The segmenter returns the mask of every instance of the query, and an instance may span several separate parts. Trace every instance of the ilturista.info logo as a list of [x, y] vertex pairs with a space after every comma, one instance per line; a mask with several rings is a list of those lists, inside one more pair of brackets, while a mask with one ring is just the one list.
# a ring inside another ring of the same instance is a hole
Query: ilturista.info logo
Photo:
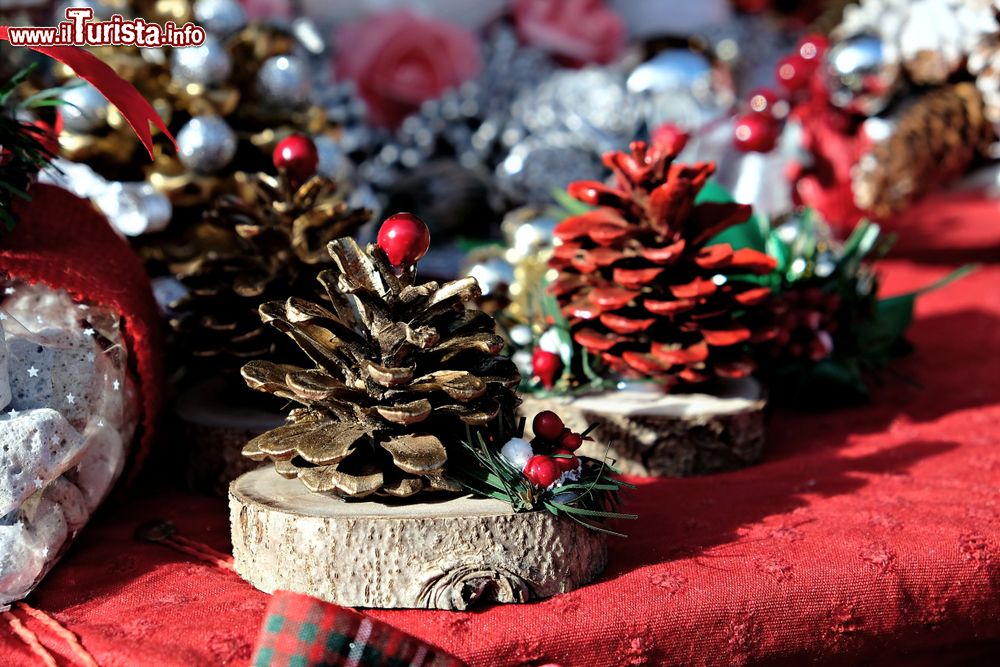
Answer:
[[160, 24], [149, 22], [141, 18], [127, 19], [118, 14], [105, 21], [93, 21], [93, 8], [72, 7], [65, 10], [66, 20], [50, 27], [35, 26], [9, 27], [7, 31], [10, 44], [16, 46], [58, 46], [63, 45], [86, 46], [133, 46], [147, 48], [201, 46], [205, 41], [206, 31], [201, 27], [189, 22], [179, 26], [173, 21]]

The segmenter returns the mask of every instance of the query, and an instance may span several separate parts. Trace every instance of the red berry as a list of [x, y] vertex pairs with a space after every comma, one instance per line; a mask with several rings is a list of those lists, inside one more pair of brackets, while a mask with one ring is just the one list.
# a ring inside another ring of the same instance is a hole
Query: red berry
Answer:
[[538, 413], [534, 418], [532, 424], [532, 430], [535, 436], [547, 440], [556, 440], [561, 437], [564, 428], [564, 424], [561, 418], [554, 412], [548, 410]]
[[762, 114], [751, 113], [737, 117], [734, 128], [734, 144], [738, 150], [748, 152], [752, 151], [766, 153], [773, 149], [780, 133], [780, 123], [772, 117]]
[[776, 78], [783, 87], [790, 92], [797, 92], [807, 87], [819, 63], [815, 60], [808, 60], [797, 54], [791, 54], [779, 60], [776, 70]]
[[553, 458], [561, 472], [568, 472], [576, 469], [578, 465], [579, 461], [570, 449], [557, 449], [552, 454], [567, 458]]
[[776, 92], [769, 88], [758, 88], [752, 92], [748, 100], [748, 104], [752, 112], [764, 114], [777, 117], [781, 117], [787, 114], [788, 108], [787, 102]]
[[410, 266], [420, 260], [428, 250], [430, 242], [430, 233], [426, 224], [418, 217], [410, 213], [397, 213], [387, 218], [380, 228], [377, 237], [377, 244], [386, 254], [391, 264], [395, 266]]
[[798, 44], [798, 53], [803, 59], [813, 61], [819, 61], [825, 54], [829, 47], [829, 41], [824, 35], [817, 33], [807, 35], [800, 40]]
[[549, 457], [544, 455], [534, 455], [527, 463], [524, 469], [523, 473], [534, 486], [543, 487], [548, 487], [554, 483], [560, 476], [562, 472], [555, 459]]
[[545, 388], [552, 388], [556, 380], [562, 369], [562, 362], [560, 357], [556, 354], [539, 348], [535, 348], [532, 355], [532, 369], [533, 375], [539, 378]]
[[571, 451], [577, 450], [582, 444], [584, 440], [583, 436], [580, 434], [571, 432], [563, 434], [563, 435], [560, 441], [560, 446], [565, 449]]
[[278, 170], [286, 170], [294, 183], [303, 183], [315, 174], [318, 165], [319, 157], [316, 147], [311, 139], [301, 134], [293, 134], [281, 140], [276, 146], [272, 157], [274, 165]]

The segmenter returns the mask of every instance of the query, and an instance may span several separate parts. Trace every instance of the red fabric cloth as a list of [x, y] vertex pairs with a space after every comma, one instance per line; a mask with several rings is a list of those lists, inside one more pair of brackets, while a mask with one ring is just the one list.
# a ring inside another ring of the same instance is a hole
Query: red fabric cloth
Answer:
[[110, 307], [123, 316], [130, 364], [136, 372], [143, 401], [142, 428], [139, 447], [133, 456], [135, 472], [148, 452], [155, 432], [154, 426], [159, 413], [165, 379], [162, 367], [162, 335], [159, 317], [148, 279], [141, 262], [124, 240], [117, 235], [102, 215], [88, 202], [59, 187], [35, 183], [31, 189], [31, 202], [17, 202], [15, 212], [20, 221], [13, 232], [0, 235], [0, 271], [20, 280], [65, 290], [78, 300]]
[[[640, 513], [639, 520], [618, 525], [632, 537], [610, 540], [610, 567], [595, 583], [575, 592], [528, 605], [497, 607], [478, 612], [372, 611], [370, 616], [432, 643], [472, 665], [627, 665], [976, 664], [1000, 659], [1000, 317], [1000, 205], [977, 203], [982, 217], [949, 216], [949, 210], [922, 208], [920, 228], [900, 228], [909, 238], [884, 266], [886, 294], [897, 293], [938, 279], [970, 255], [987, 263], [979, 271], [921, 299], [911, 334], [917, 352], [896, 365], [899, 372], [924, 384], [922, 389], [887, 377], [868, 407], [815, 414], [774, 412], [764, 462], [742, 472], [683, 480], [639, 480], [625, 510]], [[247, 665], [269, 600], [231, 573], [158, 544], [135, 543], [135, 525], [158, 516], [175, 520], [181, 534], [225, 551], [229, 546], [226, 502], [151, 486], [95, 520], [31, 600], [76, 633], [102, 665]], [[6, 627], [0, 627], [0, 656], [13, 667], [33, 664], [30, 654]], [[40, 630], [46, 644], [58, 648], [58, 641]]]

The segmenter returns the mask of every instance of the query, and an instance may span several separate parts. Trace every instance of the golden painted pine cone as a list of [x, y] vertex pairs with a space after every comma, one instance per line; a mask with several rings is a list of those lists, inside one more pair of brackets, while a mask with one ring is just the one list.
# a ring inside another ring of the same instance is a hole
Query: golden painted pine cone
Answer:
[[223, 371], [235, 374], [246, 361], [272, 353], [279, 339], [259, 320], [258, 305], [265, 300], [289, 296], [310, 297], [316, 294], [313, 266], [331, 263], [325, 247], [331, 240], [352, 234], [371, 217], [369, 210], [349, 208], [333, 181], [316, 175], [295, 189], [286, 176], [252, 175], [237, 174], [237, 194], [220, 197], [213, 208], [206, 213], [193, 248], [194, 257], [176, 262], [170, 267], [189, 293], [172, 308], [181, 315], [171, 320], [181, 343], [193, 357], [191, 366], [196, 375]]
[[504, 345], [491, 316], [465, 306], [480, 296], [475, 278], [466, 278], [440, 285], [435, 282], [414, 285], [411, 271], [397, 276], [381, 249], [370, 244], [365, 252], [351, 239], [341, 239], [328, 244], [337, 269], [324, 271], [319, 276], [329, 300], [329, 307], [294, 298], [265, 304], [260, 309], [262, 319], [290, 337], [315, 364], [308, 368], [255, 360], [241, 369], [248, 386], [304, 405], [291, 413], [288, 424], [257, 437], [246, 446], [244, 454], [256, 460], [273, 460], [280, 475], [301, 480], [310, 490], [354, 498], [372, 495], [409, 496], [424, 490], [460, 491], [448, 474], [449, 453], [466, 435], [466, 427], [485, 426], [503, 415], [512, 415], [517, 402], [514, 390], [520, 380], [516, 365], [498, 354]]
[[686, 165], [673, 162], [684, 141], [649, 145], [635, 141], [630, 152], [608, 152], [603, 161], [615, 173], [615, 186], [589, 181], [570, 184], [569, 194], [597, 209], [565, 219], [554, 231], [559, 241], [550, 264], [560, 272], [551, 288], [570, 324], [574, 340], [603, 361], [614, 372], [627, 377], [650, 377], [669, 384], [697, 384], [718, 377], [742, 377], [754, 371], [749, 345], [774, 333], [761, 325], [749, 324], [757, 318], [745, 317], [767, 299], [770, 290], [739, 278], [744, 274], [769, 274], [775, 267], [774, 259], [752, 249], [735, 250], [727, 244], [707, 244], [720, 231], [747, 220], [750, 207], [733, 203], [695, 203], [695, 198], [715, 169], [712, 163]]

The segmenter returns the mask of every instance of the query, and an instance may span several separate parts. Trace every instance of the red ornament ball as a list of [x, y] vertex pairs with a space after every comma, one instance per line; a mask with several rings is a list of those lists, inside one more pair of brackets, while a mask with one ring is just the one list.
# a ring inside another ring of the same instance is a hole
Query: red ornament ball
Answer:
[[775, 146], [780, 133], [780, 123], [774, 118], [765, 114], [749, 113], [736, 118], [734, 129], [734, 144], [737, 149], [744, 152], [758, 152], [765, 153], [771, 151]]
[[539, 348], [535, 348], [532, 354], [532, 372], [534, 376], [538, 377], [545, 388], [549, 389], [553, 387], [557, 378], [562, 370], [562, 362], [560, 357], [556, 354]]
[[561, 418], [554, 412], [547, 410], [538, 413], [534, 418], [532, 424], [532, 430], [535, 436], [547, 440], [556, 440], [560, 438], [563, 432], [564, 424]]
[[377, 237], [377, 244], [386, 254], [391, 264], [395, 266], [409, 266], [414, 264], [422, 258], [428, 250], [430, 242], [430, 233], [426, 224], [418, 217], [410, 213], [398, 213], [387, 218], [380, 228]]
[[556, 460], [550, 457], [542, 455], [534, 455], [527, 463], [523, 472], [526, 477], [534, 486], [543, 487], [549, 487], [559, 478], [562, 472]]
[[292, 134], [279, 142], [275, 148], [272, 158], [274, 166], [279, 170], [285, 170], [294, 182], [303, 183], [315, 174], [318, 166], [319, 158], [318, 152], [314, 143], [309, 137], [299, 134]]
[[564, 433], [560, 440], [560, 446], [565, 449], [571, 451], [577, 450], [582, 444], [584, 440], [583, 436], [581, 434], [569, 432], [571, 433]]
[[579, 463], [578, 459], [570, 449], [558, 449], [553, 452], [553, 454], [568, 458], [553, 458], [561, 472], [568, 472], [576, 469]]
[[793, 93], [805, 89], [809, 84], [818, 64], [818, 60], [808, 60], [796, 53], [786, 56], [779, 61], [775, 72], [776, 78], [785, 89]]
[[798, 44], [798, 54], [804, 59], [810, 61], [818, 61], [822, 59], [829, 47], [829, 41], [824, 35], [817, 33], [807, 35], [800, 40]]

